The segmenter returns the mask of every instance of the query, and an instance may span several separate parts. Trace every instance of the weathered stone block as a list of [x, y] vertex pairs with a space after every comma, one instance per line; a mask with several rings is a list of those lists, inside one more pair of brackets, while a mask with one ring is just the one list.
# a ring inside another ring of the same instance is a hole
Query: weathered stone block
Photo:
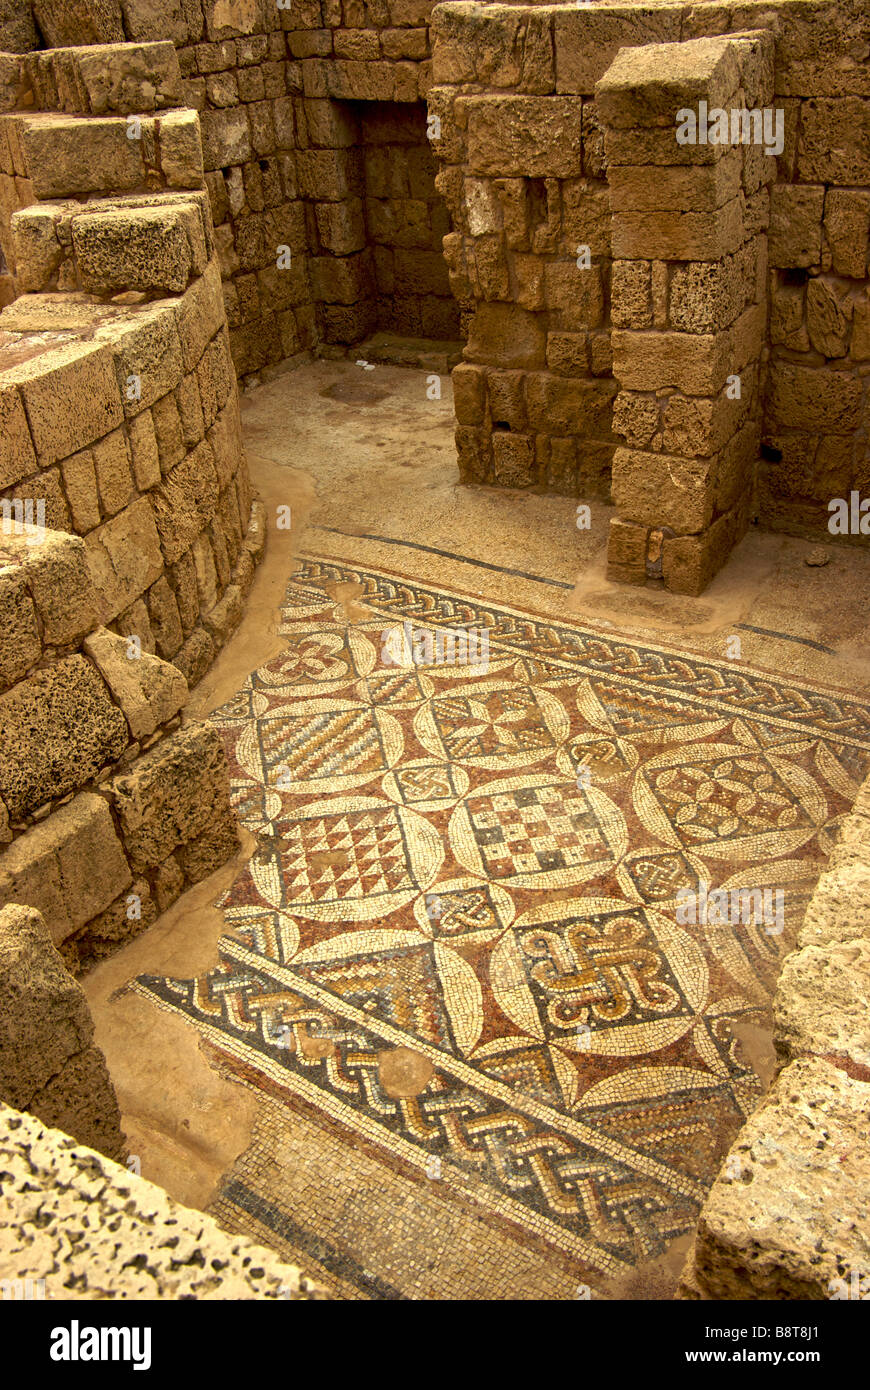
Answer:
[[137, 651], [136, 644], [131, 645], [126, 638], [100, 628], [85, 640], [84, 650], [98, 668], [126, 719], [134, 739], [147, 737], [176, 714], [186, 702], [188, 693], [186, 681], [177, 668], [144, 651]]
[[219, 828], [234, 820], [229, 803], [229, 775], [222, 743], [216, 730], [205, 724], [194, 723], [165, 738], [139, 760], [130, 772], [116, 777], [107, 786], [120, 823], [125, 849], [136, 871], [159, 864], [181, 845], [186, 845], [207, 831], [217, 832]]
[[667, 525], [679, 534], [696, 534], [711, 521], [713, 509], [712, 468], [710, 461], [678, 458], [662, 454], [617, 448], [613, 457], [612, 494], [622, 520], [648, 527]]
[[32, 537], [6, 537], [3, 545], [7, 553], [17, 553], [26, 566], [26, 577], [40, 621], [43, 640], [47, 645], [63, 646], [77, 642], [95, 623], [98, 610], [98, 597], [94, 591], [88, 570], [85, 544], [80, 538], [49, 531]]
[[825, 190], [823, 186], [809, 186], [777, 184], [772, 190], [769, 234], [769, 262], [772, 267], [795, 268], [819, 266], [821, 262], [821, 235]]
[[82, 793], [16, 839], [0, 856], [0, 903], [25, 903], [41, 912], [56, 945], [109, 906], [132, 882], [132, 874], [115, 831], [106, 799], [93, 793]]
[[24, 1109], [71, 1057], [87, 1049], [93, 1041], [94, 1027], [83, 991], [66, 970], [39, 911], [30, 905], [10, 904], [0, 908], [0, 1088], [0, 1094], [7, 1103]]
[[502, 486], [520, 488], [532, 485], [535, 480], [535, 464], [534, 441], [530, 435], [516, 434], [509, 431], [497, 431], [492, 438], [493, 464], [495, 479]]
[[[21, 141], [27, 169], [36, 197], [43, 200], [87, 192], [126, 192], [144, 186], [145, 172], [142, 149], [143, 141], [127, 138], [127, 120], [122, 117], [90, 118], [86, 125], [81, 117], [62, 115], [38, 115], [27, 118], [22, 124]], [[82, 147], [86, 134], [88, 158], [82, 159]]]
[[90, 532], [85, 540], [90, 574], [100, 600], [100, 618], [105, 623], [110, 622], [159, 577], [164, 566], [152, 508], [148, 499], [143, 496], [98, 528]]
[[475, 174], [486, 175], [563, 178], [580, 176], [582, 169], [581, 146], [581, 105], [573, 99], [553, 96], [487, 96], [468, 98], [468, 169]]
[[47, 350], [38, 357], [6, 370], [6, 382], [18, 384], [25, 403], [31, 431], [41, 465], [51, 464], [88, 445], [123, 422], [123, 407], [110, 353], [104, 347], [83, 343], [72, 343]]
[[48, 669], [36, 672], [0, 698], [3, 728], [0, 732], [0, 791], [13, 819], [18, 821], [51, 799], [61, 797], [90, 780], [104, 765], [118, 758], [128, 743], [127, 726], [102, 680], [84, 658], [78, 655], [64, 659]]
[[201, 231], [199, 249], [192, 244], [191, 232], [199, 220], [198, 210], [190, 206], [186, 217], [182, 205], [175, 204], [168, 207], [104, 210], [94, 214], [81, 213], [72, 219], [73, 246], [83, 288], [90, 293], [111, 293], [130, 290], [160, 290], [171, 293], [180, 293], [197, 272], [195, 252], [203, 253]]
[[163, 553], [167, 563], [172, 563], [187, 551], [214, 515], [219, 489], [211, 449], [208, 442], [204, 441], [175, 467], [154, 494], [154, 513]]
[[478, 304], [470, 326], [467, 345], [463, 353], [467, 359], [488, 365], [519, 369], [533, 369], [545, 366], [546, 334], [542, 318], [514, 305], [493, 302]]
[[20, 393], [15, 385], [4, 381], [0, 388], [0, 488], [11, 486], [36, 471], [37, 461]]
[[0, 569], [0, 630], [4, 636], [0, 648], [0, 686], [7, 687], [20, 679], [39, 658], [42, 648], [36, 617], [36, 611], [28, 589], [24, 572], [20, 568], [3, 565]]
[[866, 1228], [870, 1220], [865, 1159], [869, 1133], [870, 1085], [820, 1058], [796, 1060], [783, 1070], [762, 1105], [752, 1114], [736, 1140], [703, 1208], [683, 1296], [730, 1300], [820, 1300], [850, 1296], [849, 1270], [863, 1271], [866, 1261]]

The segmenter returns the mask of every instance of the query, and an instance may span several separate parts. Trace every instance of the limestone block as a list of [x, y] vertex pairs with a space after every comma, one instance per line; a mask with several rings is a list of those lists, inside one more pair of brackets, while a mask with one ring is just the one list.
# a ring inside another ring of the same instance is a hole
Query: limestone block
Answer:
[[26, 567], [26, 577], [39, 620], [43, 643], [58, 647], [79, 642], [95, 623], [98, 609], [98, 600], [89, 575], [85, 544], [80, 538], [47, 530], [31, 537], [4, 537], [3, 548], [8, 555], [15, 555]]
[[492, 302], [478, 304], [469, 329], [468, 342], [463, 352], [467, 360], [488, 365], [517, 369], [533, 369], [544, 367], [546, 348], [546, 333], [541, 317], [510, 304]]
[[125, 37], [119, 0], [59, 0], [34, 0], [34, 15], [48, 47], [59, 48], [76, 45], [124, 43]]
[[582, 332], [548, 332], [547, 339], [546, 359], [548, 369], [556, 374], [566, 376], [586, 376], [589, 368], [588, 335]]
[[225, 331], [210, 342], [197, 367], [197, 379], [206, 429], [210, 428], [235, 388], [236, 379]]
[[686, 107], [696, 108], [699, 100], [706, 100], [710, 108], [726, 106], [740, 85], [739, 43], [729, 37], [692, 39], [684, 42], [622, 48], [595, 86], [596, 103], [603, 123], [608, 126], [622, 128], [658, 126], [676, 130], [677, 112]]
[[807, 285], [807, 330], [812, 347], [826, 358], [837, 358], [846, 356], [849, 331], [853, 313], [853, 302], [848, 285], [825, 277], [813, 277]]
[[34, 605], [29, 592], [24, 571], [18, 567], [2, 564], [0, 568], [0, 631], [4, 635], [0, 647], [0, 686], [6, 688], [21, 678], [40, 657], [42, 648]]
[[[96, 333], [110, 342], [117, 382], [117, 391], [122, 395], [124, 412], [131, 418], [156, 401], [176, 385], [184, 373], [182, 354], [173, 305], [165, 301], [157, 301], [154, 307], [144, 304], [132, 325], [120, 334], [99, 328]], [[127, 387], [132, 378], [138, 385], [138, 394]]]
[[614, 257], [629, 259], [645, 256], [657, 260], [693, 260], [712, 261], [736, 252], [745, 239], [744, 206], [742, 198], [738, 197], [712, 212], [619, 212], [614, 215], [612, 234], [612, 250]]
[[127, 726], [119, 710], [112, 703], [104, 683], [84, 658], [77, 655], [65, 659], [44, 670], [37, 671], [0, 698], [4, 728], [0, 732], [0, 792], [15, 822], [49, 801], [62, 796], [87, 782], [106, 764], [118, 758], [128, 743]]
[[566, 378], [548, 373], [530, 373], [525, 379], [525, 400], [530, 427], [538, 432], [565, 435], [608, 437], [611, 431], [612, 402], [617, 388], [613, 381]]
[[64, 460], [61, 467], [65, 490], [69, 503], [76, 532], [80, 535], [85, 535], [99, 524], [101, 517], [93, 452], [87, 448]]
[[181, 646], [184, 638], [177, 601], [166, 579], [162, 576], [148, 591], [146, 595], [150, 624], [154, 637], [158, 654], [167, 661], [173, 658]]
[[697, 534], [712, 520], [713, 500], [711, 483], [712, 465], [710, 461], [673, 457], [664, 454], [617, 448], [613, 457], [612, 489], [614, 501], [623, 520], [650, 527], [666, 524], [679, 534]]
[[587, 268], [578, 268], [574, 259], [562, 261], [547, 262], [544, 267], [544, 294], [550, 314], [550, 327], [565, 331], [583, 331], [600, 326], [604, 320], [604, 291], [601, 269], [594, 263]]
[[181, 74], [174, 46], [165, 33], [155, 37], [158, 41], [143, 44], [121, 43], [115, 46], [102, 45], [75, 49], [73, 53], [78, 78], [87, 95], [89, 112], [95, 116], [111, 112], [138, 114], [164, 107], [183, 105]]
[[870, 184], [870, 101], [854, 96], [839, 99], [817, 98], [802, 102], [797, 157], [798, 177], [802, 183], [825, 183], [848, 187], [860, 187]]
[[[29, 0], [6, 0], [0, 8], [0, 49], [5, 57], [11, 60], [12, 55], [27, 54], [38, 45], [39, 39], [33, 19], [32, 9]], [[4, 66], [11, 68], [11, 61]]]
[[493, 434], [492, 441], [494, 479], [504, 487], [523, 488], [532, 485], [535, 481], [535, 463], [534, 440], [530, 435], [499, 431]]
[[[144, 186], [143, 140], [128, 139], [128, 126], [125, 117], [83, 118], [65, 115], [37, 115], [22, 121], [21, 144], [35, 196], [42, 200], [93, 191], [116, 192], [128, 191]], [[87, 148], [87, 158], [83, 158], [83, 148]]]
[[4, 375], [7, 383], [17, 383], [24, 399], [32, 437], [42, 466], [54, 463], [98, 439], [123, 421], [123, 407], [110, 353], [102, 346], [85, 343], [72, 343], [47, 350], [37, 357], [8, 369]]
[[768, 393], [769, 422], [812, 433], [846, 434], [859, 428], [861, 414], [861, 382], [848, 373], [824, 368], [814, 368], [777, 360], [771, 363]]
[[611, 316], [613, 324], [618, 327], [640, 329], [652, 326], [651, 273], [650, 263], [646, 259], [630, 260], [617, 260], [613, 261], [611, 272]]
[[163, 560], [153, 511], [148, 497], [141, 497], [97, 529], [91, 531], [85, 539], [88, 567], [100, 601], [100, 618], [105, 623], [110, 622], [159, 577], [163, 569]]
[[833, 270], [838, 274], [860, 280], [864, 279], [867, 273], [870, 250], [870, 191], [828, 189], [825, 202], [824, 230], [831, 253]]
[[4, 380], [0, 387], [0, 488], [11, 486], [36, 471], [37, 461], [20, 392], [15, 385]]
[[851, 342], [851, 357], [857, 362], [867, 362], [870, 358], [870, 294], [865, 290], [864, 295], [855, 303], [853, 327]]
[[0, 856], [0, 904], [25, 903], [41, 912], [56, 945], [108, 907], [132, 882], [131, 872], [115, 830], [105, 798], [85, 791], [19, 837]]
[[44, 1123], [72, 1134], [74, 1138], [112, 1157], [122, 1158], [127, 1148], [120, 1127], [120, 1112], [103, 1053], [94, 1045], [70, 1058], [59, 1074], [52, 1078], [46, 1087], [33, 1097], [27, 1109]]
[[94, 445], [92, 451], [98, 488], [103, 514], [109, 516], [116, 514], [132, 500], [136, 493], [131, 467], [130, 453], [126, 436], [123, 430], [119, 428]]
[[649, 528], [613, 517], [610, 522], [607, 552], [607, 579], [614, 582], [646, 584], [646, 562]]
[[870, 1067], [870, 1025], [866, 1004], [870, 979], [870, 940], [862, 937], [849, 941], [829, 941], [824, 945], [808, 945], [787, 956], [777, 987], [774, 1009], [777, 1048], [793, 1059], [804, 1053], [845, 1057], [864, 1068]]
[[691, 1273], [699, 1292], [684, 1288], [683, 1295], [724, 1300], [770, 1300], [848, 1298], [851, 1270], [863, 1276], [870, 1252], [866, 1234], [870, 1220], [865, 1160], [870, 1133], [870, 1084], [853, 1078], [823, 1059], [800, 1059], [784, 1069], [763, 1103], [742, 1128], [701, 1212]]
[[591, 94], [621, 48], [633, 48], [651, 44], [676, 43], [680, 38], [681, 13], [678, 7], [648, 7], [637, 11], [627, 8], [600, 11], [591, 6], [556, 13], [554, 21], [556, 60], [556, 90], [561, 93]]
[[769, 235], [769, 262], [772, 267], [792, 268], [813, 267], [821, 264], [821, 234], [825, 190], [823, 186], [809, 186], [776, 184], [772, 190]]
[[130, 657], [131, 648], [127, 638], [100, 628], [85, 640], [84, 651], [95, 663], [124, 714], [134, 739], [147, 737], [159, 726], [170, 720], [187, 701], [187, 684], [180, 672], [174, 667], [144, 651]]
[[671, 278], [669, 298], [669, 317], [672, 328], [688, 332], [713, 332], [730, 326], [744, 308], [747, 298], [753, 299], [752, 292], [747, 293], [748, 273], [753, 264], [750, 246], [735, 255], [718, 260], [675, 267]]
[[698, 335], [658, 332], [639, 333], [616, 329], [612, 335], [615, 375], [624, 389], [646, 391], [668, 388], [679, 390], [691, 395], [706, 395], [715, 393], [724, 386], [727, 373], [727, 335]]
[[161, 39], [167, 39], [180, 46], [188, 41], [189, 32], [183, 0], [121, 0], [126, 34], [133, 40], [149, 42]]
[[616, 213], [658, 211], [711, 212], [723, 207], [738, 195], [742, 182], [742, 156], [740, 150], [732, 150], [715, 164], [664, 168], [657, 171], [655, 178], [650, 178], [648, 166], [615, 166], [609, 169], [607, 177], [611, 208]]
[[158, 126], [161, 168], [169, 188], [199, 188], [203, 186], [204, 172], [202, 140], [199, 119], [196, 112], [188, 110], [171, 111], [160, 117]]
[[720, 517], [703, 534], [665, 537], [662, 547], [662, 572], [666, 588], [673, 592], [694, 595], [702, 593], [748, 527], [745, 500], [730, 512]]
[[[72, 219], [73, 246], [82, 286], [88, 292], [97, 294], [133, 290], [158, 290], [179, 294], [197, 273], [196, 251], [202, 252], [202, 242], [196, 249], [191, 243], [192, 218], [183, 214], [182, 205], [174, 204], [166, 207], [102, 210], [95, 214], [80, 213]], [[188, 211], [198, 224], [198, 212], [191, 207]]]
[[232, 391], [225, 406], [217, 415], [213, 423], [207, 432], [207, 438], [211, 448], [215, 467], [221, 489], [225, 488], [236, 473], [243, 460], [240, 417], [236, 392]]
[[203, 627], [195, 627], [173, 659], [174, 663], [183, 674], [191, 689], [197, 684], [211, 664], [216, 654], [213, 639]]
[[65, 249], [58, 237], [58, 218], [56, 206], [44, 203], [11, 213], [9, 229], [13, 247], [16, 286], [20, 294], [35, 293], [51, 285], [56, 279], [60, 265], [65, 256]]
[[170, 392], [156, 402], [151, 412], [158, 452], [160, 472], [165, 476], [185, 457], [186, 450], [180, 414], [174, 392]]
[[127, 855], [138, 872], [160, 863], [179, 846], [187, 844], [208, 830], [217, 833], [219, 828], [234, 822], [229, 800], [229, 775], [222, 743], [216, 730], [207, 724], [191, 723], [161, 741], [139, 759], [129, 772], [115, 777], [107, 786], [118, 818]]
[[779, 283], [778, 278], [771, 283], [770, 304], [769, 338], [772, 345], [780, 345], [799, 352], [808, 351], [810, 347], [809, 336], [804, 323], [804, 315], [806, 292], [804, 286]]
[[213, 549], [210, 543], [208, 533], [204, 531], [195, 540], [192, 548], [196, 577], [200, 614], [212, 608], [216, 602], [219, 588], [219, 582]]
[[205, 428], [202, 407], [196, 375], [189, 372], [180, 382], [175, 392], [184, 443], [186, 448], [193, 448], [201, 441], [205, 433]]
[[240, 622], [243, 610], [241, 589], [231, 583], [226, 588], [219, 602], [204, 614], [203, 624], [217, 648], [222, 646]]
[[[73, 939], [64, 944], [64, 953], [75, 953], [79, 969], [89, 969], [117, 949], [119, 944], [137, 935], [155, 921], [160, 911], [146, 879], [135, 879], [130, 887], [129, 893], [124, 893], [104, 911], [91, 920]], [[135, 903], [130, 901], [131, 897], [139, 900]]]
[[243, 164], [252, 158], [251, 133], [245, 106], [217, 110], [203, 110], [200, 115], [204, 170], [210, 171]]
[[10, 1105], [25, 1107], [71, 1057], [90, 1047], [95, 1029], [83, 991], [66, 970], [39, 911], [32, 907], [13, 903], [0, 908], [0, 1059], [0, 1096]]
[[210, 445], [204, 441], [175, 467], [154, 494], [154, 511], [163, 553], [168, 564], [172, 563], [188, 550], [203, 529], [213, 517], [219, 492], [218, 481]]
[[486, 175], [564, 178], [581, 175], [581, 105], [575, 99], [552, 96], [487, 96], [472, 96], [468, 101], [468, 168], [472, 174]]
[[159, 453], [153, 416], [150, 411], [143, 411], [128, 423], [128, 434], [133, 470], [137, 488], [141, 491], [146, 491], [160, 481], [161, 474]]

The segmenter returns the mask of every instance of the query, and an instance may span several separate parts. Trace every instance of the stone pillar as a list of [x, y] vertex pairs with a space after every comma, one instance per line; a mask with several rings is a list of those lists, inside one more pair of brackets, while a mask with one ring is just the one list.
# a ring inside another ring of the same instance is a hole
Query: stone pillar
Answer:
[[607, 572], [611, 579], [635, 584], [662, 577], [668, 590], [699, 595], [747, 528], [750, 517], [760, 437], [760, 362], [766, 334], [766, 232], [769, 210], [767, 184], [775, 172], [775, 157], [764, 148], [764, 107], [770, 108], [773, 80], [772, 36], [763, 32], [621, 50], [596, 89], [605, 142], [612, 215], [612, 273], [613, 369], [621, 388], [615, 404], [614, 427], [626, 442], [614, 455], [612, 492], [620, 516], [611, 522]]
[[58, 1128], [112, 1158], [123, 1159], [126, 1148], [117, 1100], [102, 1051], [94, 1043], [94, 1024], [83, 991], [66, 969], [41, 914], [31, 907], [10, 904], [0, 909], [0, 1100], [35, 1115], [46, 1124]]

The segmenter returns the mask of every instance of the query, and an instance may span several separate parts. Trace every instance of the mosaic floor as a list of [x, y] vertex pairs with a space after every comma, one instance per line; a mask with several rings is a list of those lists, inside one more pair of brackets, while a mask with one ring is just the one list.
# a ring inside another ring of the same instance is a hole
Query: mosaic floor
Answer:
[[[742, 1041], [748, 1027], [764, 1025], [775, 975], [845, 813], [870, 767], [870, 708], [842, 694], [476, 600], [370, 568], [309, 556], [300, 561], [283, 603], [285, 653], [257, 671], [212, 720], [225, 738], [238, 816], [257, 837], [257, 851], [221, 903], [227, 923], [218, 968], [193, 981], [141, 976], [136, 990], [193, 1021], [217, 1061], [275, 1102], [313, 1116], [341, 1149], [360, 1144], [422, 1184], [453, 1173], [486, 1219], [572, 1262], [593, 1281], [619, 1277], [689, 1232], [721, 1156], [763, 1088]], [[784, 931], [769, 920], [686, 924], [677, 894], [699, 887], [782, 892]], [[419, 661], [440, 649], [419, 639], [470, 627], [488, 637], [488, 664], [385, 664], [403, 653], [384, 633], [412, 624]], [[275, 1196], [264, 1177], [258, 1192], [237, 1201], [256, 1221]], [[375, 1281], [362, 1297], [395, 1297]], [[233, 1201], [239, 1175], [226, 1179], [224, 1200]]]

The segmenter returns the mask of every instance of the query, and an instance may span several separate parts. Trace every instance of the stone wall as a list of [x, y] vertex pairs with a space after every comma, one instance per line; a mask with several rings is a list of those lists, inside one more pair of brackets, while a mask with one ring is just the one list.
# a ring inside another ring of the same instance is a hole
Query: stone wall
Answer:
[[[599, 4], [570, 7], [446, 3], [433, 13], [433, 83], [428, 108], [441, 120], [438, 181], [455, 227], [444, 243], [455, 294], [474, 305], [464, 363], [454, 373], [460, 473], [467, 480], [551, 489], [590, 499], [612, 496], [620, 511], [609, 551], [610, 577], [700, 593], [749, 521], [810, 534], [827, 529], [829, 500], [865, 486], [870, 446], [870, 369], [867, 364], [870, 231], [870, 78], [864, 58], [870, 38], [870, 15], [860, 0], [753, 0], [692, 4]], [[779, 159], [755, 146], [677, 145], [675, 111], [713, 101], [782, 111], [784, 146]], [[705, 67], [706, 37], [752, 35], [760, 56], [752, 80], [718, 51], [723, 68]], [[734, 376], [740, 377], [740, 398], [726, 394]]]
[[0, 1103], [0, 1286], [4, 1299], [43, 1297], [50, 1300], [95, 1299], [228, 1299], [324, 1299], [328, 1295], [294, 1266], [283, 1264], [273, 1253], [242, 1237], [223, 1232], [211, 1218], [178, 1204], [160, 1188], [37, 1119]]
[[[0, 548], [0, 846], [0, 902], [37, 908], [71, 969], [82, 969], [137, 931], [237, 850], [238, 836], [221, 742], [208, 726], [182, 723], [188, 693], [236, 625], [264, 540], [263, 508], [252, 500], [241, 438], [236, 388], [196, 113], [165, 107], [178, 98], [181, 78], [173, 45], [71, 48], [6, 61], [6, 114], [0, 116], [0, 236], [17, 296], [0, 315], [0, 503], [4, 510]], [[36, 113], [27, 99], [57, 109]]]
[[867, 1184], [868, 1146], [870, 1142], [870, 1022], [866, 1003], [870, 994], [870, 781], [863, 786], [810, 903], [794, 950], [785, 960], [774, 1001], [774, 1038], [781, 1070], [771, 1090], [734, 1141], [702, 1211], [694, 1246], [683, 1275], [681, 1297], [695, 1299], [866, 1299], [866, 1279], [870, 1264], [870, 1203]]

